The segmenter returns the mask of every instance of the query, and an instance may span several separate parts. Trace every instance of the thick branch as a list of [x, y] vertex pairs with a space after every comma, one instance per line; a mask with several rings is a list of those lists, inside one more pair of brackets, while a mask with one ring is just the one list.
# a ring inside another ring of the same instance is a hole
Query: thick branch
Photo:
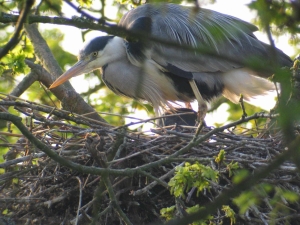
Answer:
[[[43, 38], [39, 32], [36, 25], [35, 24], [31, 25], [25, 25], [25, 29], [35, 48], [35, 52], [40, 60], [41, 60], [43, 64], [52, 76], [40, 76], [41, 78], [45, 78], [44, 82], [43, 82], [46, 87], [49, 87], [52, 82], [63, 73], [63, 72], [53, 55], [45, 40]], [[63, 107], [68, 110], [80, 114], [89, 114], [88, 117], [103, 122], [107, 122], [103, 118], [99, 116], [99, 114], [95, 112], [93, 108], [85, 102], [82, 98], [74, 89], [68, 81], [65, 84], [53, 90], [55, 94], [62, 103]], [[41, 69], [37, 69], [35, 73], [46, 72]], [[34, 68], [34, 64], [31, 63], [31, 67]], [[51, 81], [49, 78], [51, 77]]]

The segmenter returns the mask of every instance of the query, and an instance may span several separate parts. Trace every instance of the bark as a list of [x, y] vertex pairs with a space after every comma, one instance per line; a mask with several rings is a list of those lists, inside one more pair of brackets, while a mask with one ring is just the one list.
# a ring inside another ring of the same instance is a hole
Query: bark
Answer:
[[[24, 26], [27, 34], [33, 44], [35, 52], [37, 56], [43, 65], [50, 75], [43, 77], [43, 84], [48, 88], [53, 81], [60, 76], [63, 72], [53, 55], [45, 40], [43, 38], [39, 32], [36, 24], [27, 25]], [[79, 114], [87, 114], [86, 116], [93, 119], [98, 120], [102, 122], [106, 122], [103, 118], [99, 116], [97, 112], [95, 112], [93, 108], [85, 102], [82, 98], [74, 89], [68, 81], [66, 83], [52, 90], [51, 90], [54, 94], [62, 103], [63, 109]], [[42, 69], [39, 70], [42, 71]]]

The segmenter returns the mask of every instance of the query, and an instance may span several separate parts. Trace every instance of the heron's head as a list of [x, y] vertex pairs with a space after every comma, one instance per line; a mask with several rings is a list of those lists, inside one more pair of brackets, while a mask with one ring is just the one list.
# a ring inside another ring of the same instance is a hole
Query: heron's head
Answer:
[[85, 43], [83, 47], [79, 53], [79, 58], [78, 62], [74, 65], [57, 79], [54, 82], [49, 88], [54, 88], [62, 84], [71, 78], [82, 74], [87, 73], [100, 68], [107, 64], [116, 58], [118, 54], [118, 49], [121, 38], [113, 36], [102, 36], [93, 39]]

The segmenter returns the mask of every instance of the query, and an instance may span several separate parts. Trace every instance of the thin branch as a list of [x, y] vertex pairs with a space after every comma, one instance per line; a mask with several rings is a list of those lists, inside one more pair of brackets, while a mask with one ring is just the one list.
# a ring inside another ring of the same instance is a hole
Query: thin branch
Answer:
[[21, 82], [17, 84], [17, 85], [10, 94], [10, 95], [19, 97], [20, 96], [36, 81], [38, 80], [38, 76], [37, 73], [31, 71], [30, 73], [23, 78]]
[[85, 12], [70, 1], [69, 0], [65, 0], [63, 1], [67, 3], [65, 4], [67, 4], [72, 8], [82, 15], [87, 18], [96, 21], [94, 22], [98, 22], [102, 24], [105, 24], [105, 20], [104, 20], [101, 18], [97, 19], [99, 18], [94, 17], [91, 15]]
[[117, 200], [115, 193], [114, 193], [112, 185], [108, 176], [108, 174], [106, 174], [102, 176], [104, 182], [108, 192], [111, 202], [111, 204], [118, 214], [123, 221], [128, 225], [133, 225], [129, 219], [123, 211], [120, 206]]
[[300, 136], [289, 145], [288, 150], [284, 152], [275, 159], [267, 166], [261, 169], [256, 171], [253, 175], [248, 176], [243, 180], [228, 190], [224, 190], [221, 195], [217, 197], [214, 201], [208, 204], [200, 210], [183, 218], [169, 221], [164, 225], [187, 225], [193, 222], [207, 217], [207, 215], [212, 214], [223, 205], [227, 205], [229, 200], [233, 198], [238, 196], [241, 192], [247, 190], [254, 185], [260, 180], [268, 176], [270, 172], [275, 170], [287, 160], [293, 156], [299, 150], [300, 142]]
[[34, 0], [26, 0], [28, 1], [24, 2], [24, 6], [23, 9], [18, 17], [16, 26], [15, 31], [12, 37], [9, 41], [4, 47], [0, 49], [0, 59], [4, 57], [7, 53], [17, 45], [19, 41], [19, 37], [24, 24], [26, 20], [27, 16], [30, 11], [30, 10], [34, 3]]
[[[132, 192], [132, 195], [135, 196], [141, 195], [147, 192], [155, 186], [156, 186], [158, 182], [155, 180], [148, 185], [143, 188]], [[172, 169], [168, 172], [159, 178], [157, 178], [161, 181], [173, 175], [175, 170], [175, 168]], [[168, 190], [168, 186], [169, 185], [165, 186]], [[147, 172], [146, 177], [148, 174]], [[179, 167], [181, 165], [180, 163]], [[165, 184], [165, 182], [162, 183]]]
[[[36, 105], [32, 102], [27, 103], [14, 101], [2, 101], [1, 100], [0, 105], [7, 106], [14, 106], [25, 107], [36, 110], [51, 114], [51, 115], [55, 115], [59, 117], [67, 120], [72, 121], [78, 124], [82, 124], [87, 125], [93, 127], [94, 125], [103, 126], [109, 127], [110, 125], [103, 123], [99, 121], [96, 121], [92, 119], [84, 117], [80, 115], [74, 114], [71, 117], [69, 111], [61, 110], [57, 109], [53, 107], [46, 106]], [[50, 121], [46, 121], [41, 118], [36, 119], [47, 123]], [[58, 121], [52, 121], [55, 123]], [[35, 115], [31, 115], [29, 116], [33, 116]], [[102, 128], [105, 129], [105, 127]]]
[[264, 117], [270, 118], [272, 116], [269, 114], [259, 113], [242, 119], [218, 128], [216, 128], [202, 136], [198, 138], [194, 137], [192, 141], [184, 147], [174, 153], [168, 157], [159, 160], [151, 163], [130, 169], [125, 170], [117, 169], [109, 169], [83, 166], [79, 164], [71, 162], [60, 156], [46, 145], [36, 138], [34, 136], [23, 124], [21, 121], [21, 118], [8, 113], [0, 113], [0, 119], [11, 121], [22, 133], [25, 137], [29, 139], [35, 146], [45, 153], [51, 158], [62, 165], [83, 173], [88, 173], [97, 175], [106, 174], [106, 173], [110, 174], [131, 176], [136, 173], [140, 171], [144, 171], [151, 168], [159, 166], [163, 164], [172, 162], [173, 158], [175, 158], [184, 153], [188, 151], [193, 147], [198, 145], [216, 133], [223, 131], [228, 128], [233, 127], [244, 122]]
[[76, 177], [77, 181], [78, 179], [79, 187], [79, 197], [78, 206], [76, 218], [75, 225], [76, 225], [78, 224], [79, 214], [81, 206], [82, 198], [82, 183], [79, 177]]
[[5, 168], [18, 163], [24, 162], [28, 160], [32, 160], [33, 159], [42, 157], [46, 155], [46, 154], [42, 152], [42, 153], [33, 154], [26, 156], [18, 158], [11, 160], [9, 160], [5, 162], [0, 164], [0, 168]]
[[[149, 41], [150, 40], [157, 43], [163, 44], [163, 45], [179, 49], [189, 51], [205, 54], [208, 56], [212, 56], [217, 58], [226, 60], [237, 63], [240, 63], [256, 71], [275, 72], [273, 71], [277, 68], [273, 65], [266, 65], [265, 61], [261, 59], [261, 63], [259, 66], [257, 61], [254, 67], [250, 62], [241, 62], [239, 58], [235, 58], [225, 55], [221, 55], [217, 54], [214, 50], [206, 46], [199, 46], [195, 48], [191, 46], [182, 44], [178, 44], [177, 42], [166, 39], [147, 35], [142, 32], [138, 32], [129, 30], [123, 27], [118, 26], [113, 24], [105, 25], [98, 23], [91, 22], [89, 19], [79, 18], [71, 19], [60, 17], [34, 16], [29, 16], [27, 20], [29, 24], [36, 23], [48, 23], [52, 24], [73, 26], [82, 29], [86, 29], [99, 30], [105, 32], [109, 34], [118, 36], [124, 38], [130, 36], [136, 37], [141, 39]], [[17, 16], [4, 13], [0, 13], [0, 22], [7, 23], [16, 22]], [[165, 54], [162, 51], [161, 54]]]

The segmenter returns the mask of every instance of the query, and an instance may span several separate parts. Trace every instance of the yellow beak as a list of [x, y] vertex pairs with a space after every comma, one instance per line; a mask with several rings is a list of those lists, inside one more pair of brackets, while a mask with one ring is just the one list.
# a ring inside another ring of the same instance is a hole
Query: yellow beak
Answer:
[[[84, 60], [80, 60], [67, 71], [60, 76], [60, 77], [55, 80], [49, 88], [50, 89], [52, 89], [62, 84], [67, 81], [71, 78], [82, 74], [86, 72], [86, 66], [88, 63], [88, 61]], [[87, 72], [89, 72], [88, 70]]]

